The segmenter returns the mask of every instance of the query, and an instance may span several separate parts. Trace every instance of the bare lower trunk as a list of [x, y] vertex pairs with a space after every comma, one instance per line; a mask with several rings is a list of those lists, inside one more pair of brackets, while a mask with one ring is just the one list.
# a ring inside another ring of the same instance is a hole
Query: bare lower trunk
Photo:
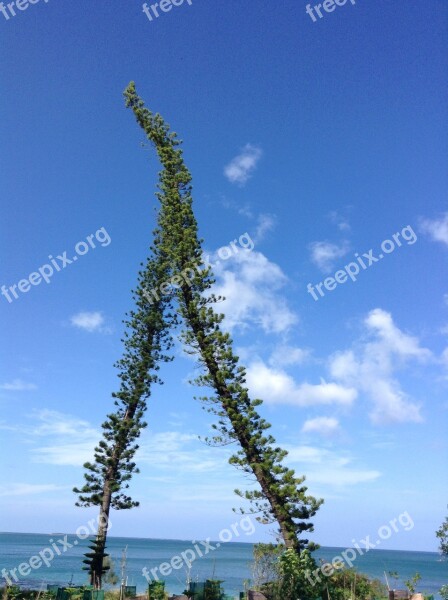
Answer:
[[104, 489], [103, 500], [100, 509], [96, 539], [96, 551], [98, 559], [92, 564], [92, 568], [90, 574], [90, 584], [96, 589], [101, 589], [102, 585], [103, 565], [104, 560], [107, 536], [111, 503], [111, 495], [109, 483], [106, 483]]

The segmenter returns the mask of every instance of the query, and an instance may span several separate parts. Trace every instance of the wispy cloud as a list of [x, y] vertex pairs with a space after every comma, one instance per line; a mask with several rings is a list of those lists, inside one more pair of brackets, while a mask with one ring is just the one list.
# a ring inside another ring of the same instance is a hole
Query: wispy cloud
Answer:
[[440, 218], [431, 220], [432, 219], [425, 219], [421, 221], [421, 227], [422, 231], [428, 234], [433, 241], [440, 242], [448, 245], [448, 212], [445, 212]]
[[33, 420], [35, 424], [33, 430], [33, 434], [40, 436], [63, 436], [84, 437], [93, 433], [97, 436], [97, 431], [85, 420], [71, 415], [48, 409], [43, 409], [33, 413]]
[[283, 367], [302, 364], [309, 358], [310, 350], [284, 344], [282, 344], [276, 347], [269, 358], [269, 364], [274, 367]]
[[142, 470], [143, 478], [148, 471], [150, 480], [169, 477], [168, 485], [162, 487], [158, 486], [157, 493], [169, 501], [174, 501], [177, 506], [180, 501], [190, 504], [198, 501], [203, 503], [205, 499], [215, 506], [224, 503], [229, 503], [235, 500], [233, 490], [241, 485], [241, 474], [227, 463], [232, 450], [228, 447], [214, 448], [212, 452], [209, 447], [199, 440], [197, 434], [172, 431], [159, 432], [145, 431], [142, 436], [137, 458]]
[[7, 383], [5, 383], [0, 385], [0, 389], [8, 391], [15, 391], [15, 392], [36, 390], [37, 386], [34, 384], [25, 382], [20, 379], [16, 379], [12, 381]]
[[333, 436], [340, 431], [340, 427], [338, 419], [331, 417], [317, 417], [315, 418], [306, 420], [302, 428], [302, 433], [315, 433], [327, 437]]
[[[46, 409], [33, 414], [33, 419], [36, 425], [26, 433], [39, 445], [31, 451], [33, 462], [37, 463], [64, 466], [81, 466], [86, 462], [92, 460], [94, 448], [100, 439], [101, 433], [87, 421], [78, 417]], [[172, 471], [187, 473], [215, 472], [223, 461], [217, 449], [211, 457], [209, 448], [200, 441], [197, 434], [176, 431], [154, 432], [145, 431], [142, 435], [139, 446], [138, 455], [138, 463], [150, 465], [152, 469], [166, 473], [167, 467]]]
[[295, 447], [286, 447], [288, 454], [287, 460], [301, 471], [306, 472], [309, 484], [320, 484], [337, 488], [342, 488], [375, 481], [381, 476], [381, 472], [377, 470], [361, 468], [354, 465], [354, 461], [353, 457], [346, 453], [342, 453], [334, 452], [324, 448], [303, 445]]
[[336, 225], [340, 231], [348, 232], [351, 231], [351, 227], [349, 223], [347, 218], [342, 215], [337, 211], [331, 211], [328, 215], [328, 217], [332, 223]]
[[140, 463], [150, 464], [152, 468], [166, 472], [167, 468], [185, 473], [215, 472], [223, 461], [217, 448], [212, 455], [209, 448], [200, 441], [197, 434], [185, 433], [174, 431], [156, 432], [149, 432], [143, 436], [138, 456]]
[[53, 484], [37, 484], [17, 483], [13, 483], [6, 486], [0, 486], [0, 497], [17, 496], [26, 496], [39, 494], [61, 490], [68, 489], [67, 486], [60, 486]]
[[334, 268], [338, 259], [343, 257], [350, 251], [350, 246], [348, 242], [344, 241], [339, 245], [324, 241], [317, 241], [311, 243], [309, 246], [311, 260], [322, 272], [327, 273], [331, 272]]
[[274, 229], [276, 224], [276, 217], [271, 214], [266, 214], [264, 213], [257, 216], [257, 225], [254, 238], [254, 242], [257, 244], [261, 242], [265, 238], [266, 234]]
[[100, 332], [105, 333], [109, 331], [104, 327], [105, 319], [101, 312], [97, 311], [98, 312], [80, 312], [74, 315], [70, 319], [71, 325], [78, 328], [82, 329], [88, 332]]
[[394, 324], [391, 314], [378, 308], [369, 313], [363, 323], [370, 340], [362, 340], [352, 349], [334, 354], [330, 360], [330, 371], [333, 377], [345, 385], [350, 385], [355, 387], [372, 401], [373, 407], [370, 413], [370, 417], [373, 423], [380, 424], [422, 421], [420, 406], [411, 400], [394, 377], [395, 370], [405, 365], [407, 361], [412, 360], [425, 361], [431, 357], [431, 352], [427, 349], [421, 347], [418, 339], [403, 332]]
[[243, 149], [240, 154], [233, 158], [229, 164], [224, 169], [224, 174], [231, 183], [235, 183], [243, 185], [250, 179], [262, 155], [262, 150], [258, 147], [248, 143]]
[[91, 426], [89, 422], [70, 415], [51, 410], [44, 409], [34, 414], [33, 418], [35, 425], [28, 434], [42, 444], [40, 440], [45, 439], [44, 444], [32, 449], [33, 462], [47, 464], [73, 466], [81, 466], [86, 462], [93, 459], [93, 450], [100, 438], [100, 432]]

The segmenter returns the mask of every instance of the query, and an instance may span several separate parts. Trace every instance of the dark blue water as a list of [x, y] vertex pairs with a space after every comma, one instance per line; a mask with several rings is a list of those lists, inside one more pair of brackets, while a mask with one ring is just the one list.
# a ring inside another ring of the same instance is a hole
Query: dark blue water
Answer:
[[[120, 565], [123, 551], [127, 546], [127, 565], [126, 572], [128, 585], [136, 585], [139, 591], [144, 591], [147, 584], [141, 570], [146, 567], [151, 578], [151, 570], [188, 550], [196, 555], [190, 574], [193, 580], [202, 580], [213, 577], [225, 580], [224, 587], [229, 595], [244, 589], [244, 581], [251, 579], [252, 544], [231, 542], [221, 544], [218, 549], [213, 541], [213, 549], [198, 544], [198, 548], [204, 556], [200, 557], [190, 541], [110, 537], [108, 547], [116, 573], [120, 577]], [[62, 544], [63, 535], [23, 534], [5, 533], [0, 535], [0, 568], [14, 584], [14, 576], [10, 571], [16, 568], [15, 575], [22, 586], [37, 588], [50, 582], [65, 585], [71, 581], [74, 585], [87, 583], [87, 575], [81, 570], [83, 557], [88, 541], [82, 541], [74, 535], [67, 535], [67, 541], [72, 547]], [[354, 565], [360, 572], [384, 580], [384, 571], [397, 571], [404, 580], [418, 571], [423, 577], [416, 590], [436, 595], [441, 586], [448, 582], [448, 562], [441, 562], [438, 553], [382, 550], [370, 550], [366, 555], [355, 558]], [[156, 570], [156, 575], [165, 580], [170, 593], [180, 593], [184, 589], [187, 576], [187, 568], [182, 563], [181, 568], [172, 570], [170, 574], [163, 576]], [[322, 558], [330, 561], [345, 549], [324, 547], [315, 553], [316, 560]], [[34, 567], [22, 566], [22, 576], [17, 569], [21, 563], [29, 563], [32, 556], [38, 557], [30, 564]], [[39, 552], [49, 564], [39, 566]], [[395, 583], [391, 587], [403, 587]], [[173, 564], [179, 565], [182, 559]]]

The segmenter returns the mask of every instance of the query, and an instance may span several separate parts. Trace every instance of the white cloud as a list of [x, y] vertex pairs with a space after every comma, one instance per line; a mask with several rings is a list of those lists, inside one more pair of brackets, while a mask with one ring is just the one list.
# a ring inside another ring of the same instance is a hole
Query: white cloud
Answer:
[[434, 241], [440, 242], [448, 245], [448, 212], [446, 212], [438, 219], [431, 220], [429, 219], [422, 221], [421, 226], [422, 230], [429, 235], [432, 239]]
[[331, 221], [333, 223], [338, 227], [340, 231], [344, 231], [348, 232], [352, 229], [347, 219], [336, 211], [331, 211], [328, 215], [328, 217]]
[[274, 229], [276, 224], [276, 219], [274, 215], [268, 214], [262, 214], [258, 215], [257, 220], [257, 226], [254, 238], [254, 242], [257, 244], [261, 242], [265, 237], [266, 234]]
[[307, 473], [307, 479], [308, 485], [318, 484], [330, 486], [337, 488], [342, 488], [359, 484], [372, 482], [378, 479], [381, 475], [381, 471], [370, 469], [363, 469], [352, 466], [353, 458], [347, 454], [338, 454], [327, 449], [304, 445], [296, 447], [285, 447], [288, 451], [288, 456], [286, 460], [295, 466], [298, 465], [297, 470]]
[[317, 433], [324, 436], [331, 436], [340, 431], [339, 421], [335, 418], [331, 417], [317, 417], [315, 418], [306, 420], [302, 428], [302, 433]]
[[447, 349], [446, 347], [442, 353], [441, 358], [442, 365], [443, 363], [447, 368], [448, 366], [448, 346]]
[[165, 432], [147, 432], [143, 435], [137, 461], [150, 465], [152, 469], [160, 470], [164, 472], [168, 469], [172, 472], [174, 469], [183, 473], [189, 473], [216, 472], [221, 466], [226, 464], [226, 460], [219, 456], [223, 452], [227, 454], [227, 450], [215, 448], [213, 452], [199, 440], [198, 435], [173, 431]]
[[365, 394], [372, 401], [373, 407], [370, 413], [370, 417], [373, 423], [380, 424], [421, 421], [420, 406], [411, 400], [401, 388], [399, 382], [394, 379], [395, 370], [406, 364], [409, 359], [424, 361], [431, 357], [430, 351], [420, 346], [418, 339], [403, 332], [394, 325], [391, 314], [379, 309], [375, 309], [370, 312], [364, 321], [367, 333], [371, 340], [364, 340], [357, 345], [356, 350], [348, 350], [334, 354], [330, 359], [330, 371], [331, 375], [345, 385], [352, 385]]
[[331, 485], [335, 487], [344, 487], [373, 482], [381, 476], [381, 472], [377, 470], [345, 469], [338, 470], [336, 467], [332, 468], [327, 466], [308, 476], [311, 481], [325, 485]]
[[100, 331], [104, 331], [103, 326], [104, 322], [104, 318], [101, 312], [80, 312], [72, 316], [70, 320], [71, 324], [74, 326], [89, 332]]
[[339, 246], [335, 244], [323, 241], [317, 241], [310, 244], [309, 247], [312, 261], [322, 272], [327, 273], [331, 272], [334, 268], [338, 259], [341, 258], [347, 254], [350, 248], [349, 243], [345, 241]]
[[59, 486], [52, 484], [38, 484], [16, 483], [12, 483], [5, 486], [0, 486], [0, 497], [17, 496], [26, 496], [67, 489], [69, 489], [65, 486]]
[[101, 434], [86, 421], [73, 416], [50, 410], [45, 409], [33, 415], [36, 425], [28, 434], [39, 440], [45, 438], [52, 441], [32, 450], [33, 462], [46, 464], [72, 466], [82, 466], [85, 462], [93, 460], [94, 448], [100, 439]]
[[384, 343], [390, 351], [401, 357], [413, 357], [425, 359], [431, 357], [431, 352], [427, 349], [420, 347], [418, 339], [402, 332], [394, 324], [391, 314], [381, 309], [373, 309], [365, 319], [365, 323], [370, 330], [375, 332]]
[[[101, 432], [97, 430], [87, 421], [72, 415], [64, 414], [56, 411], [45, 409], [32, 416], [37, 424], [33, 429], [27, 431], [27, 435], [37, 441], [45, 440], [44, 444], [32, 450], [33, 462], [37, 463], [64, 466], [82, 466], [85, 462], [94, 460], [94, 448], [101, 438]], [[155, 432], [144, 431], [141, 436], [137, 458], [138, 462], [142, 464], [150, 465], [152, 470], [159, 470], [165, 473], [169, 470], [184, 473], [216, 472], [222, 464], [226, 465], [226, 460], [221, 457], [219, 449], [215, 449], [212, 458], [209, 448], [201, 442], [196, 434], [178, 432], [178, 431]], [[224, 449], [220, 452], [229, 452]]]
[[230, 261], [222, 261], [214, 269], [218, 280], [213, 292], [226, 298], [217, 308], [226, 315], [224, 326], [230, 329], [252, 325], [260, 326], [265, 332], [279, 333], [286, 331], [298, 322], [298, 317], [288, 306], [287, 302], [280, 293], [281, 288], [288, 282], [287, 278], [278, 265], [268, 260], [262, 253], [255, 251], [241, 251]]
[[25, 382], [19, 379], [12, 380], [14, 381], [6, 383], [0, 385], [0, 389], [8, 391], [30, 391], [35, 390], [38, 388], [35, 384]]
[[232, 159], [230, 163], [225, 167], [224, 172], [225, 175], [230, 182], [244, 185], [252, 175], [262, 155], [261, 149], [248, 143], [239, 155]]
[[47, 409], [42, 409], [34, 414], [33, 419], [38, 423], [33, 430], [34, 435], [44, 436], [46, 435], [53, 436], [64, 436], [83, 437], [93, 434], [98, 435], [98, 433], [87, 421], [74, 416]]
[[38, 448], [33, 451], [33, 462], [42, 464], [64, 466], [81, 467], [85, 462], [92, 461], [94, 457], [94, 448], [99, 440], [99, 436], [96, 437], [90, 441], [80, 442], [82, 441], [70, 442], [61, 440], [60, 442]]
[[287, 345], [281, 345], [276, 347], [269, 359], [269, 364], [274, 367], [284, 367], [299, 364], [303, 364], [309, 357], [309, 350]]
[[269, 367], [259, 359], [249, 365], [247, 372], [247, 383], [252, 396], [261, 398], [268, 403], [277, 404], [286, 404], [300, 406], [331, 405], [335, 404], [345, 406], [351, 405], [358, 395], [355, 389], [334, 383], [328, 383], [322, 380], [319, 384], [312, 384], [306, 383], [297, 384], [293, 378], [283, 370]]

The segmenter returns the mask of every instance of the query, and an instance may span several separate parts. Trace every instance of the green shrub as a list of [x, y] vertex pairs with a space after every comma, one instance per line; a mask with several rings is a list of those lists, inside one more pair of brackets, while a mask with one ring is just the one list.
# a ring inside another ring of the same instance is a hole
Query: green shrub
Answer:
[[22, 589], [18, 586], [7, 586], [3, 588], [0, 588], [0, 598], [3, 600], [37, 600], [38, 597], [41, 600], [55, 600], [55, 594], [47, 591], [43, 592], [40, 592], [36, 590], [32, 590]]
[[316, 569], [316, 564], [308, 550], [303, 550], [299, 556], [293, 549], [285, 550], [283, 546], [277, 546], [270, 544], [265, 545], [259, 545], [254, 554], [256, 564], [255, 569], [258, 575], [256, 578], [258, 590], [264, 594], [268, 600], [316, 600], [321, 597], [322, 589], [320, 585], [314, 585], [308, 575]]
[[388, 597], [388, 592], [386, 587], [379, 579], [371, 579], [366, 575], [358, 572], [353, 568], [342, 567], [337, 569], [333, 574], [325, 579], [323, 600], [378, 600]]
[[161, 581], [153, 581], [148, 586], [148, 594], [149, 600], [166, 600], [167, 596], [165, 592], [165, 583]]

